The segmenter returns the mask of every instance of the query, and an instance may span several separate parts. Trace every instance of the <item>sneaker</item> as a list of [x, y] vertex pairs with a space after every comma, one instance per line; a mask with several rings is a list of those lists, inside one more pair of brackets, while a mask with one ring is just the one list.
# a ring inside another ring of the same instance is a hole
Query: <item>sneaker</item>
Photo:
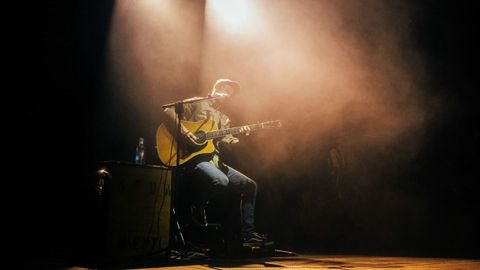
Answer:
[[267, 240], [265, 236], [260, 234], [256, 232], [250, 232], [243, 236], [243, 240], [242, 245], [245, 247], [257, 246], [261, 246], [265, 244], [266, 240]]

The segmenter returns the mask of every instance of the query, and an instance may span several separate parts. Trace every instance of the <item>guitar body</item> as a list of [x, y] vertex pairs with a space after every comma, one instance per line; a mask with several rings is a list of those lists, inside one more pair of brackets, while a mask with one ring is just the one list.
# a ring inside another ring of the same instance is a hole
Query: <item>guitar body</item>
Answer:
[[[161, 124], [157, 130], [156, 136], [157, 152], [160, 160], [165, 166], [172, 167], [177, 166], [177, 143], [175, 136], [165, 124]], [[184, 143], [180, 143], [179, 165], [182, 165], [199, 155], [212, 154], [215, 149], [212, 138], [211, 140], [206, 140], [202, 143], [194, 146], [188, 145]], [[204, 120], [195, 122], [187, 121], [182, 121], [182, 124], [191, 132], [195, 134], [199, 134], [217, 130], [217, 127], [214, 121], [210, 120]]]

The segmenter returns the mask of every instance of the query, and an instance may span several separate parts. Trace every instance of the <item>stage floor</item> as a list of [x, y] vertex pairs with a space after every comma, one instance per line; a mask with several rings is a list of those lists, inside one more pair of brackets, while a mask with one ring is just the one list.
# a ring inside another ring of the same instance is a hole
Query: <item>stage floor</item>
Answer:
[[[239, 259], [209, 259], [186, 261], [173, 261], [166, 263], [161, 263], [149, 262], [142, 265], [131, 265], [115, 266], [111, 269], [165, 269], [169, 270], [192, 269], [256, 269], [260, 268], [265, 269], [276, 269], [280, 268], [289, 269], [377, 269], [430, 270], [469, 270], [480, 269], [480, 260], [467, 259], [435, 258], [399, 257], [356, 256], [352, 255], [325, 255], [301, 254], [296, 256], [282, 257], [259, 258]], [[84, 267], [72, 266], [63, 269], [89, 269]]]

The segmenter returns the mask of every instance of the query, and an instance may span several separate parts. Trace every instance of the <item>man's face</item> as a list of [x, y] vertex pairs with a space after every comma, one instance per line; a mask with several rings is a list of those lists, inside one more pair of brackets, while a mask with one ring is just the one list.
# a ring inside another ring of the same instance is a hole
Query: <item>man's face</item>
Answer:
[[223, 94], [228, 96], [232, 96], [233, 95], [235, 90], [233, 86], [226, 84], [222, 84], [224, 85], [219, 85], [215, 90], [213, 94], [221, 95]]

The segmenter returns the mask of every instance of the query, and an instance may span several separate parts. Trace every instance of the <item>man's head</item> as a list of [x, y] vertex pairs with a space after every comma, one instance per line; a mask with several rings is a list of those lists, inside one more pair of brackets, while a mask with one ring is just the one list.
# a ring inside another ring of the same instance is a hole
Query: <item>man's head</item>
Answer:
[[212, 89], [211, 96], [216, 96], [214, 95], [223, 96], [232, 96], [236, 91], [237, 93], [240, 89], [240, 85], [238, 82], [228, 79], [218, 79], [215, 83]]

